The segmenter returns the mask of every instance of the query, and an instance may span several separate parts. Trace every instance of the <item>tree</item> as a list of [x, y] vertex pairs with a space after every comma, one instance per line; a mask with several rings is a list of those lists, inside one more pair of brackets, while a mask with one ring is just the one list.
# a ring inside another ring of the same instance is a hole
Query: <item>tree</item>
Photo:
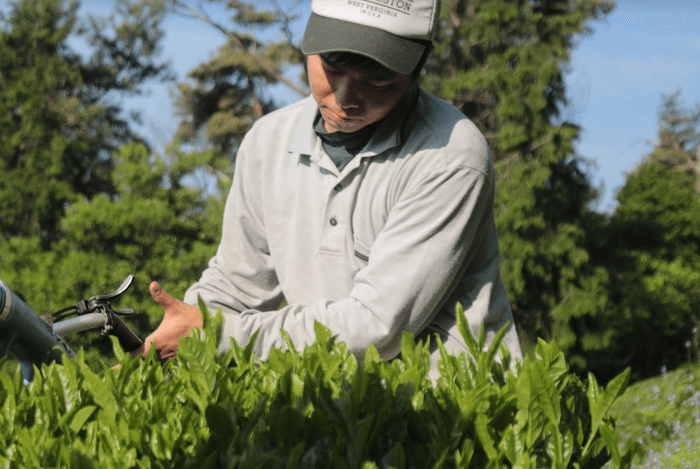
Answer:
[[[110, 178], [112, 152], [125, 142], [141, 140], [132, 132], [120, 108], [109, 101], [114, 93], [138, 93], [140, 84], [146, 80], [166, 77], [166, 67], [152, 60], [161, 34], [158, 27], [159, 12], [144, 0], [137, 4], [118, 2], [120, 12], [108, 24], [92, 20], [91, 27], [78, 27], [78, 2], [74, 0], [22, 0], [13, 3], [8, 18], [2, 17], [0, 25], [0, 124], [0, 215], [3, 219], [2, 236], [40, 236], [44, 248], [59, 238], [58, 225], [66, 207], [81, 196], [91, 198], [99, 194], [111, 194], [115, 191]], [[67, 45], [71, 34], [84, 34], [97, 49], [89, 61], [85, 61]]]
[[668, 95], [662, 95], [662, 102], [659, 113], [659, 138], [657, 146], [651, 154], [647, 156], [646, 161], [658, 161], [671, 171], [683, 171], [697, 176], [696, 188], [700, 193], [700, 103], [696, 104], [694, 108], [682, 108], [681, 90]]
[[654, 376], [664, 367], [671, 369], [688, 359], [694, 332], [700, 324], [700, 193], [698, 189], [697, 154], [700, 126], [700, 108], [683, 108], [680, 104], [680, 92], [662, 97], [659, 113], [659, 138], [656, 147], [626, 179], [625, 185], [616, 196], [619, 204], [602, 234], [599, 252], [593, 257], [610, 272], [610, 302], [607, 313], [601, 316], [596, 323], [598, 334], [610, 338], [608, 345], [596, 354], [591, 354], [590, 365], [612, 375], [611, 362], [618, 367], [631, 366], [638, 377]]
[[502, 273], [522, 336], [532, 340], [535, 335], [557, 339], [565, 350], [577, 341], [569, 325], [573, 318], [595, 313], [606, 299], [596, 291], [604, 284], [605, 271], [589, 266], [585, 228], [587, 220], [596, 217], [587, 206], [597, 195], [590, 184], [581, 158], [575, 154], [574, 144], [580, 132], [577, 126], [560, 118], [567, 104], [563, 75], [575, 42], [590, 32], [589, 22], [603, 18], [613, 7], [613, 3], [599, 0], [484, 0], [477, 2], [446, 0], [443, 6], [437, 43], [422, 80], [426, 88], [453, 103], [475, 122], [490, 143], [497, 167], [496, 214], [502, 253]]
[[[216, 56], [193, 69], [187, 76], [195, 83], [185, 82], [179, 84], [176, 105], [181, 121], [176, 134], [177, 142], [215, 150], [215, 159], [210, 162], [213, 171], [227, 179], [230, 174], [237, 149], [243, 137], [255, 120], [278, 107], [269, 93], [270, 86], [280, 82], [301, 96], [308, 94], [308, 88], [288, 78], [287, 73], [290, 69], [303, 63], [303, 56], [299, 47], [295, 44], [290, 25], [296, 18], [276, 5], [270, 9], [259, 10], [257, 2], [227, 1], [224, 6], [231, 15], [231, 25], [212, 18], [202, 6], [194, 7], [180, 0], [170, 0], [171, 12], [197, 19], [220, 31], [226, 37], [226, 42], [219, 50]], [[280, 37], [269, 38], [277, 31]]]

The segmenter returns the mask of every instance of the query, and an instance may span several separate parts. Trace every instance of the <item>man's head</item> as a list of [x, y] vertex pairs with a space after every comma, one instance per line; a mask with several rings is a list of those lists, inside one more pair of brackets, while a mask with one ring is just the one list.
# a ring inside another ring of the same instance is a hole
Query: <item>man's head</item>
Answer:
[[311, 6], [312, 13], [306, 28], [301, 50], [307, 55], [321, 54], [332, 52], [351, 52], [367, 57], [402, 75], [413, 74], [424, 57], [426, 50], [435, 38], [440, 9], [440, 0], [313, 0]]
[[307, 26], [301, 50], [308, 55], [309, 76], [312, 93], [319, 106], [327, 131], [354, 132], [383, 118], [391, 112], [418, 77], [432, 46], [441, 0], [313, 0], [311, 17]]
[[386, 117], [402, 99], [414, 82], [410, 75], [401, 75], [363, 56], [345, 53], [331, 53], [319, 55], [309, 55], [308, 60], [308, 73], [312, 94], [324, 119], [325, 129], [330, 132], [339, 131], [349, 133], [357, 131]]

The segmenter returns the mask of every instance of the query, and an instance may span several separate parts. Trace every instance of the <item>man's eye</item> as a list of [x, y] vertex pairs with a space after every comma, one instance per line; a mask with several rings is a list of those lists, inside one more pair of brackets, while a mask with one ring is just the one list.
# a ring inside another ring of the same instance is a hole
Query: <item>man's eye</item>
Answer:
[[335, 67], [324, 59], [322, 59], [321, 64], [323, 70], [329, 73], [339, 73], [340, 71], [339, 69]]
[[336, 75], [337, 75], [341, 73], [340, 70], [330, 67], [323, 66], [325, 74]]

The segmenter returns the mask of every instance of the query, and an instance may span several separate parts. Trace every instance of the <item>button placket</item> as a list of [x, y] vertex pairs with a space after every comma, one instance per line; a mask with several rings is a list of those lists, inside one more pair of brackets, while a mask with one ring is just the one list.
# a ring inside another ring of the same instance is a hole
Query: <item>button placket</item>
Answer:
[[345, 190], [351, 185], [346, 179], [347, 175], [342, 177], [328, 178], [328, 184], [326, 187], [326, 207], [323, 225], [324, 225], [321, 244], [321, 250], [326, 253], [333, 253], [337, 256], [345, 251], [345, 246], [347, 215], [344, 208], [346, 203], [348, 195]]
[[[330, 208], [334, 205], [337, 205], [338, 202], [334, 200], [337, 194], [342, 191], [343, 187], [342, 183], [338, 183], [333, 187], [333, 191], [329, 195], [328, 206], [329, 212], [334, 211]], [[338, 226], [338, 220], [337, 216], [333, 215], [328, 220], [329, 224], [333, 227]]]

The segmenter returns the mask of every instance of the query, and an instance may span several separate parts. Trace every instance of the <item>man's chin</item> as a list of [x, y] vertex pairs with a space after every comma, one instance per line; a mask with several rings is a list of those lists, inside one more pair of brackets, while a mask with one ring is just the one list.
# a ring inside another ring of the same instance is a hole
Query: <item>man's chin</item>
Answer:
[[332, 122], [326, 121], [327, 124], [326, 129], [330, 132], [339, 132], [350, 133], [358, 131], [365, 127], [366, 125], [365, 121], [355, 120], [348, 120], [350, 121], [338, 122]]
[[367, 124], [366, 119], [346, 119], [338, 118], [338, 116], [334, 115], [330, 112], [322, 113], [324, 118], [325, 129], [330, 132], [338, 132], [351, 133], [363, 129]]

